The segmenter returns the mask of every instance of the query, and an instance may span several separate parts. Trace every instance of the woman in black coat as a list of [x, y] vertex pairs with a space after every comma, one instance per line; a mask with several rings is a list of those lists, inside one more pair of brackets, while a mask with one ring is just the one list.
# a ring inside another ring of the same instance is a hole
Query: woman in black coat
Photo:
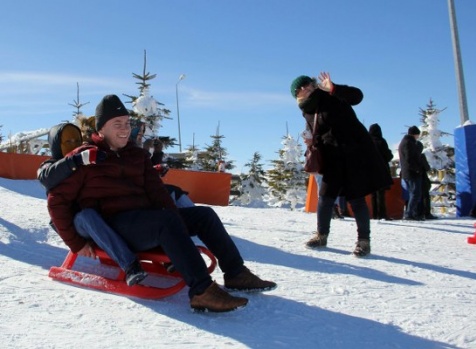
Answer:
[[324, 166], [322, 184], [319, 192], [318, 213], [318, 226], [317, 235], [305, 244], [311, 248], [325, 247], [330, 229], [330, 224], [334, 202], [337, 196], [344, 196], [351, 205], [357, 224], [358, 240], [353, 253], [357, 256], [364, 256], [370, 253], [370, 220], [368, 208], [365, 201], [365, 196], [382, 188], [392, 184], [392, 180], [366, 129], [358, 119], [352, 107], [362, 101], [363, 95], [360, 89], [350, 86], [334, 84], [328, 73], [321, 73], [318, 78], [319, 83], [307, 76], [301, 76], [295, 79], [291, 86], [291, 93], [297, 99], [298, 105], [306, 119], [307, 127], [312, 130], [315, 115], [317, 112], [317, 130], [313, 140], [314, 144], [318, 144], [323, 156]]
[[[389, 163], [394, 157], [392, 152], [389, 148], [387, 141], [383, 138], [381, 128], [378, 123], [372, 124], [369, 128], [369, 133], [376, 147], [378, 152], [383, 160], [389, 173], [390, 173], [390, 168]], [[391, 220], [387, 215], [385, 193], [390, 187], [385, 187], [387, 188], [382, 188], [373, 193], [371, 198], [372, 204], [372, 217], [375, 219], [380, 219]]]

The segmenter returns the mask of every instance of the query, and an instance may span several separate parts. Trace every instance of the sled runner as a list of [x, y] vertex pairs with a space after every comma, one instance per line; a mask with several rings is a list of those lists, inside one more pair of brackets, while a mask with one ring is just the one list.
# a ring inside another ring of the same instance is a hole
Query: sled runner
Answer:
[[[67, 255], [63, 263], [60, 267], [50, 267], [49, 276], [55, 280], [85, 287], [96, 289], [107, 292], [148, 299], [158, 299], [173, 295], [186, 286], [185, 282], [181, 276], [177, 271], [167, 271], [167, 266], [171, 266], [171, 261], [162, 250], [158, 248], [138, 253], [137, 255], [143, 269], [148, 272], [149, 276], [140, 284], [132, 286], [127, 286], [125, 279], [125, 273], [101, 248], [95, 247], [95, 253], [100, 262], [99, 266], [108, 269], [109, 273], [117, 274], [114, 276], [103, 276], [98, 273], [93, 272], [72, 270], [78, 255], [70, 251]], [[212, 253], [206, 248], [202, 246], [197, 246], [198, 250], [207, 262], [207, 268], [209, 273], [213, 272], [217, 264], [216, 259]]]

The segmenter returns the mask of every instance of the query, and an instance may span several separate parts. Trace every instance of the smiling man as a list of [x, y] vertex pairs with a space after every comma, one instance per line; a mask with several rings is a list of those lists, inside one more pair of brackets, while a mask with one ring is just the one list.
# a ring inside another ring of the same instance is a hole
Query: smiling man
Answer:
[[[275, 288], [277, 283], [262, 280], [245, 267], [240, 253], [218, 217], [212, 208], [203, 206], [180, 208], [176, 207], [160, 177], [159, 172], [154, 169], [148, 152], [129, 141], [131, 129], [128, 111], [116, 95], [108, 95], [103, 98], [96, 108], [96, 120], [97, 132], [92, 135], [92, 143], [107, 154], [106, 160], [94, 166], [84, 166], [48, 193], [48, 209], [59, 234], [72, 251], [79, 251], [86, 242], [79, 236], [74, 227], [73, 220], [76, 207], [95, 209], [117, 233], [121, 235], [130, 247], [135, 251], [142, 251], [161, 246], [189, 287], [190, 304], [193, 309], [218, 312], [231, 311], [245, 306], [249, 300], [245, 298], [232, 296], [211, 280], [206, 265], [190, 236], [198, 236], [219, 261], [219, 265], [224, 274], [224, 285], [228, 290], [251, 291], [267, 291]], [[76, 153], [94, 145], [86, 145], [75, 149]]]

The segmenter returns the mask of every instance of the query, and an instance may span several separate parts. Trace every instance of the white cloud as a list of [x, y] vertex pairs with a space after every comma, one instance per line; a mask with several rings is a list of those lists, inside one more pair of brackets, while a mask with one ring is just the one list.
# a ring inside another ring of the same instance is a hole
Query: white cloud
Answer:
[[254, 92], [222, 92], [208, 91], [186, 88], [182, 93], [183, 97], [190, 106], [204, 107], [225, 108], [231, 108], [229, 107], [245, 109], [252, 107], [260, 107], [271, 104], [274, 105], [289, 105], [290, 98], [287, 94]]
[[34, 83], [44, 85], [65, 85], [70, 86], [71, 84], [82, 83], [97, 85], [109, 86], [113, 84], [116, 85], [119, 81], [116, 79], [102, 78], [74, 75], [68, 75], [47, 73], [31, 72], [16, 72], [0, 71], [0, 80], [2, 84], [7, 83]]

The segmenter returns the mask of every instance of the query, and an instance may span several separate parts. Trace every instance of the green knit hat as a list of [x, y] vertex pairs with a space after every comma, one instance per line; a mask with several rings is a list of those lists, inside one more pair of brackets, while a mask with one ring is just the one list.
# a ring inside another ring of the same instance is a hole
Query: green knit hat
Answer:
[[313, 82], [313, 79], [308, 76], [302, 75], [293, 80], [293, 81], [290, 88], [292, 96], [295, 98], [297, 98], [297, 90], [304, 86], [305, 86]]

